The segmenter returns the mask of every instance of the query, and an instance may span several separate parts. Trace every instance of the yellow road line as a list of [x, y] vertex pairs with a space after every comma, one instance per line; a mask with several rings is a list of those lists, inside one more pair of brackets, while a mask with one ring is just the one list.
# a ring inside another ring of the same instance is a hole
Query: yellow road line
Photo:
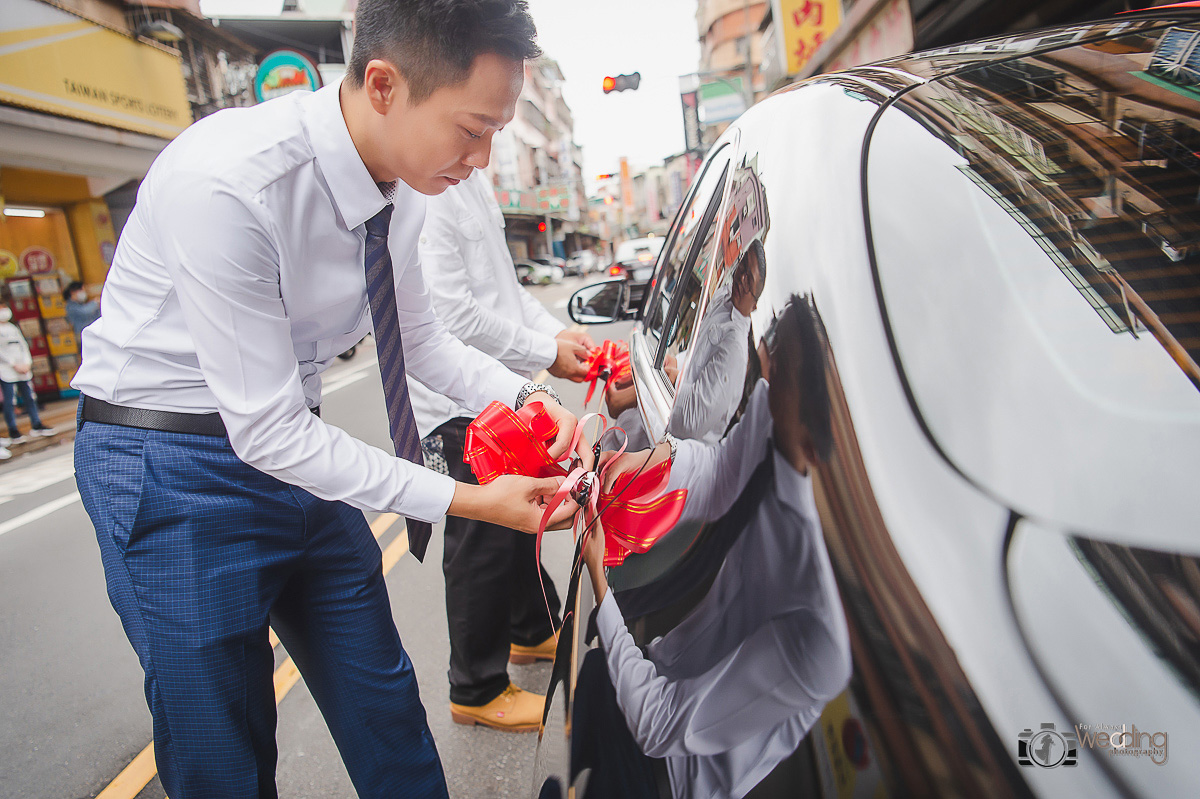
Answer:
[[[125, 769], [123, 769], [95, 799], [134, 799], [157, 773], [152, 742], [144, 748]], [[273, 679], [277, 706], [301, 677], [292, 657], [288, 657], [275, 672]], [[385, 577], [408, 550], [408, 538], [405, 530], [401, 530], [383, 553], [383, 572]], [[384, 513], [371, 522], [370, 529], [377, 540], [399, 519], [398, 514]], [[273, 648], [280, 643], [274, 630], [270, 630], [269, 639]]]

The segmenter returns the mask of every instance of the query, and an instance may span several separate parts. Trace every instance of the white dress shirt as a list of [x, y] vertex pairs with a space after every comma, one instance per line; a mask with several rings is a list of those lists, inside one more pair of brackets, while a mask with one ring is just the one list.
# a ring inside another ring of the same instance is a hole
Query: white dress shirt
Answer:
[[32, 359], [29, 347], [20, 329], [13, 322], [0, 323], [0, 381], [8, 383], [16, 383], [28, 381], [32, 378], [31, 372], [19, 373], [16, 368], [31, 369]]
[[731, 507], [764, 457], [774, 457], [774, 483], [726, 557], [710, 590], [696, 608], [673, 630], [650, 644], [645, 658], [629, 634], [611, 590], [599, 606], [597, 622], [617, 700], [631, 732], [647, 756], [666, 758], [675, 799], [741, 798], [797, 748], [828, 702], [845, 688], [852, 669], [847, 625], [822, 535], [810, 478], [798, 473], [772, 445], [766, 382], [759, 382], [742, 419], [719, 446], [681, 440], [668, 487], [690, 491], [681, 520], [717, 519]]
[[[355, 439], [307, 411], [321, 402], [321, 371], [372, 329], [364, 269], [365, 225], [387, 202], [357, 153], [341, 112], [338, 84], [310, 93], [295, 93], [250, 108], [222, 110], [192, 125], [161, 152], [140, 186], [136, 205], [123, 231], [103, 293], [103, 316], [83, 332], [82, 365], [72, 385], [87, 395], [120, 405], [190, 413], [220, 412], [236, 455], [253, 467], [328, 500], [340, 500], [367, 511], [389, 511], [431, 522], [443, 517], [453, 496], [455, 482]], [[434, 314], [418, 262], [417, 240], [424, 217], [424, 196], [400, 182], [395, 192], [389, 237], [407, 372], [467, 407], [481, 410], [491, 399], [513, 403], [526, 380], [451, 336]]]
[[687, 357], [680, 386], [676, 395], [667, 429], [678, 438], [699, 440], [714, 444], [720, 441], [741, 399], [748, 359], [748, 335], [750, 331], [750, 319], [734, 307], [731, 291], [728, 286], [717, 291], [697, 331]]
[[[525, 378], [555, 363], [558, 347], [554, 337], [566, 326], [554, 317], [519, 284], [504, 233], [504, 218], [487, 175], [477, 169], [469, 179], [429, 200], [418, 247], [421, 265], [437, 316], [457, 339], [490, 355]], [[410, 392], [419, 433], [423, 438], [451, 418], [476, 415], [459, 404], [410, 378]]]

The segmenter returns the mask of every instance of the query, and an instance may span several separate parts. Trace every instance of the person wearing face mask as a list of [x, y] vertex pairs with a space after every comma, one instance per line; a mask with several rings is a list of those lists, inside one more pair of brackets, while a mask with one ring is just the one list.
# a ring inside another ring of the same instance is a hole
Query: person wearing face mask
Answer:
[[100, 307], [98, 302], [90, 299], [87, 291], [82, 282], [72, 281], [63, 292], [67, 317], [73, 327], [77, 341], [81, 338], [82, 332], [85, 327], [95, 321], [100, 315]]
[[[50, 436], [55, 432], [42, 423], [32, 388], [32, 357], [27, 343], [21, 331], [12, 321], [12, 310], [6, 306], [0, 306], [0, 390], [3, 394], [5, 419], [8, 429], [8, 436], [0, 439], [0, 447], [5, 449], [13, 443], [20, 443], [26, 440], [19, 430], [16, 418], [15, 396], [19, 393], [32, 423], [31, 436]], [[1, 453], [0, 460], [7, 460]]]

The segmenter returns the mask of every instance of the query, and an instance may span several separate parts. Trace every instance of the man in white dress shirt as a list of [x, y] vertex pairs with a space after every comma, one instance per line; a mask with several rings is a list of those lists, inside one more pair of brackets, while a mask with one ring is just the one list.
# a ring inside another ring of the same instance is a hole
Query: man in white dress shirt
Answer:
[[[516, 406], [533, 396], [549, 405], [563, 432], [552, 451], [563, 455], [576, 422], [547, 391], [449, 335], [434, 314], [416, 255], [426, 200], [487, 165], [493, 133], [513, 117], [526, 59], [538, 53], [524, 0], [360, 0], [347, 78], [340, 84], [206, 117], [169, 144], [148, 172], [120, 241], [104, 292], [102, 317], [83, 334], [83, 363], [73, 383], [84, 395], [76, 444], [77, 481], [100, 545], [110, 597], [145, 672], [145, 693], [154, 720], [155, 758], [164, 789], [175, 799], [275, 796], [275, 709], [269, 623], [295, 659], [331, 730], [359, 797], [446, 797], [445, 782], [409, 662], [392, 619], [377, 545], [362, 514], [364, 510], [404, 514], [414, 555], [423, 556], [430, 524], [449, 512], [532, 532], [556, 480], [504, 477], [487, 486], [462, 484], [423, 468], [405, 372], [475, 411], [496, 399]], [[334, 357], [374, 328], [396, 458], [320, 421], [321, 373]]]
[[[679, 625], [641, 651], [628, 632], [603, 570], [603, 536], [593, 536], [583, 553], [598, 600], [597, 627], [617, 706], [638, 749], [647, 757], [664, 759], [674, 799], [741, 798], [794, 750], [818, 719], [826, 703], [845, 689], [851, 670], [848, 630], [813, 498], [810, 469], [829, 454], [832, 443], [824, 368], [824, 345], [817, 318], [807, 299], [794, 297], [780, 317], [770, 364], [771, 381], [759, 381], [739, 422], [719, 445], [679, 440], [667, 490], [685, 488], [690, 492], [680, 521], [713, 520], [718, 527], [733, 519], [732, 536], [712, 535], [703, 545], [728, 547], [708, 593]], [[627, 453], [609, 470], [609, 484], [621, 474], [672, 457], [669, 443], [649, 452]], [[604, 776], [589, 797], [613, 795]], [[637, 796], [636, 786], [626, 783], [617, 792], [623, 797]], [[605, 742], [615, 749], [620, 736], [610, 735]], [[602, 767], [593, 764], [593, 782]]]
[[[490, 522], [448, 515], [445, 524], [443, 565], [450, 646], [449, 682], [452, 719], [462, 724], [478, 724], [509, 731], [531, 731], [540, 727], [545, 697], [512, 685], [506, 668], [509, 661], [524, 663], [554, 658], [559, 600], [549, 575], [537, 565], [534, 537]], [[545, 368], [556, 377], [580, 381], [587, 375], [586, 355], [593, 342], [586, 334], [570, 331], [519, 284], [505, 238], [504, 218], [487, 174], [477, 170], [468, 180], [429, 200], [418, 252], [435, 311], [450, 332], [462, 341], [492, 356], [525, 378]], [[463, 460], [466, 430], [474, 414], [410, 377], [409, 385], [417, 425], [430, 462], [445, 463], [449, 475], [463, 484], [477, 481]]]

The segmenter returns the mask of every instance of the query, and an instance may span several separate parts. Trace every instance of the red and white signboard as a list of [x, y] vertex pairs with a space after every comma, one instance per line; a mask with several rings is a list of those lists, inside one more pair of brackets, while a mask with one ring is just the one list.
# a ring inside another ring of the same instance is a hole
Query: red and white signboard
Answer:
[[53, 254], [44, 248], [35, 246], [23, 251], [20, 257], [21, 266], [31, 275], [46, 274], [53, 272], [56, 266]]

